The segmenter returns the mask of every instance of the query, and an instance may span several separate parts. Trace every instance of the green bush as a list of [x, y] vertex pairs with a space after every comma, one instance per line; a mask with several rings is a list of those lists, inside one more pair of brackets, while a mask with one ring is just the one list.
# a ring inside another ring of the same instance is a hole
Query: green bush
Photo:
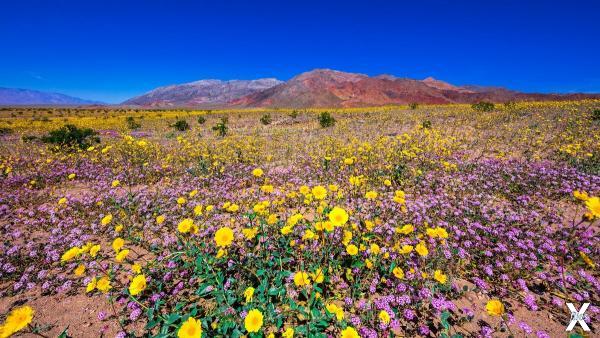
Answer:
[[331, 115], [329, 112], [322, 112], [319, 116], [318, 121], [319, 119], [319, 123], [322, 128], [330, 127], [334, 125], [336, 121]]
[[432, 125], [432, 122], [430, 120], [426, 120], [422, 122], [422, 128], [425, 129], [431, 129]]
[[170, 127], [172, 127], [179, 131], [185, 131], [191, 128], [186, 120], [178, 120]]
[[288, 115], [293, 119], [297, 118], [299, 114], [298, 111], [294, 110]]
[[271, 115], [269, 114], [265, 114], [260, 118], [260, 122], [264, 125], [268, 125], [271, 124], [272, 120]]
[[203, 116], [199, 116], [197, 120], [198, 124], [202, 125], [203, 124], [206, 122], [206, 118]]
[[477, 111], [484, 112], [489, 112], [494, 110], [495, 106], [493, 103], [484, 101], [480, 101], [472, 105], [472, 108]]
[[42, 136], [41, 140], [42, 142], [56, 145], [63, 147], [70, 146], [74, 147], [76, 146], [82, 149], [84, 149], [90, 146], [94, 143], [99, 143], [100, 141], [99, 137], [97, 137], [97, 132], [90, 128], [79, 128], [71, 124], [67, 124], [61, 128], [49, 132], [48, 135]]
[[592, 116], [592, 120], [599, 121], [600, 121], [600, 109], [595, 109], [594, 111], [593, 109]]
[[214, 126], [211, 128], [215, 131], [222, 137], [226, 136], [228, 128], [227, 123], [228, 125], [228, 118], [226, 117], [222, 117], [219, 123], [218, 123]]
[[126, 121], [128, 129], [132, 130], [136, 130], [140, 128], [141, 126], [142, 125], [138, 122], [134, 120], [136, 119], [132, 116], [128, 116], [126, 119]]
[[412, 110], [414, 110], [418, 108], [418, 104], [413, 102], [414, 103], [410, 103], [409, 105], [409, 108]]

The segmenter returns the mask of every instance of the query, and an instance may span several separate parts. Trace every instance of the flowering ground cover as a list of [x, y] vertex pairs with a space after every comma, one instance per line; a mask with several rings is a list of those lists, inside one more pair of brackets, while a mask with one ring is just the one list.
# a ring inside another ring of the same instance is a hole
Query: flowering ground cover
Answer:
[[[0, 337], [23, 334], [47, 336], [308, 337], [436, 337], [507, 336], [550, 337], [587, 334], [578, 325], [572, 333], [564, 332], [571, 316], [565, 303], [592, 303], [586, 314], [588, 325], [597, 333], [600, 316], [600, 274], [596, 265], [600, 254], [600, 124], [592, 112], [600, 107], [600, 101], [521, 103], [499, 106], [493, 112], [477, 112], [467, 105], [361, 108], [328, 110], [335, 121], [326, 128], [319, 125], [320, 110], [164, 111], [8, 109], [0, 113], [0, 298]], [[66, 125], [93, 129], [97, 134], [71, 145], [48, 143], [49, 133]]]

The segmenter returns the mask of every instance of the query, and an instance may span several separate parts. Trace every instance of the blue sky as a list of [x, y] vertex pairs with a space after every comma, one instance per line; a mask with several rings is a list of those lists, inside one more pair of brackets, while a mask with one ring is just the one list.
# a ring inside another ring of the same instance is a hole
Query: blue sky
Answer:
[[329, 68], [372, 75], [384, 73], [413, 78], [435, 77], [456, 84], [498, 85], [525, 91], [554, 92], [600, 92], [600, 1], [372, 1], [185, 1], [181, 0], [163, 1], [91, 1], [43, 1], [13, 0], [0, 3], [0, 86], [54, 91], [89, 99], [115, 103], [162, 85], [186, 82], [207, 78], [246, 79], [273, 77], [285, 80], [299, 73], [316, 68]]

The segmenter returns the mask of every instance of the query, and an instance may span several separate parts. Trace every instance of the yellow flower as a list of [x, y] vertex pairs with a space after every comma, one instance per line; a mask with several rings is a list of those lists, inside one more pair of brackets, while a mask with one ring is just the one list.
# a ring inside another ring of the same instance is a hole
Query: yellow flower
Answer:
[[427, 256], [429, 252], [424, 242], [422, 240], [420, 243], [416, 245], [415, 250], [419, 255], [423, 257]]
[[228, 227], [223, 227], [216, 231], [214, 238], [216, 245], [223, 248], [228, 247], [232, 243], [234, 238], [234, 234], [232, 229]]
[[293, 227], [288, 225], [289, 226], [286, 226], [282, 227], [280, 231], [282, 235], [286, 235], [290, 234], [293, 230]]
[[360, 338], [360, 336], [357, 331], [353, 328], [349, 326], [342, 330], [340, 338]]
[[577, 199], [581, 200], [582, 201], [586, 201], [589, 199], [589, 195], [584, 191], [579, 191], [575, 190], [574, 192], [573, 190], [573, 196]]
[[191, 198], [197, 195], [198, 191], [199, 190], [195, 190], [191, 191], [188, 195], [189, 197]]
[[330, 191], [334, 192], [338, 191], [338, 186], [333, 184], [330, 184], [328, 187]]
[[160, 215], [156, 217], [156, 222], [159, 226], [160, 225], [165, 222], [165, 217], [164, 215]]
[[434, 275], [434, 279], [440, 283], [443, 284], [445, 284], [447, 280], [447, 276], [440, 270], [435, 270]]
[[261, 177], [263, 174], [264, 173], [262, 169], [258, 168], [257, 168], [252, 171], [252, 175], [256, 177]]
[[493, 300], [488, 301], [486, 305], [486, 310], [489, 315], [494, 316], [501, 316], [504, 312], [504, 307], [503, 303], [496, 299], [491, 299]]
[[201, 216], [203, 213], [203, 207], [202, 205], [199, 205], [195, 206], [193, 211], [195, 216]]
[[178, 224], [178, 231], [181, 233], [187, 233], [191, 231], [189, 230], [192, 230], [194, 224], [192, 219], [188, 218], [187, 218], [183, 220]]
[[113, 180], [111, 184], [112, 187], [116, 187], [120, 185], [120, 181], [118, 180]]
[[272, 193], [274, 191], [274, 187], [271, 185], [266, 184], [266, 185], [261, 186], [261, 191], [265, 192], [266, 193]]
[[409, 245], [404, 245], [397, 251], [401, 254], [407, 254], [413, 251], [413, 246]]
[[245, 329], [249, 332], [258, 332], [262, 326], [263, 324], [263, 315], [260, 310], [256, 309], [253, 309], [249, 311], [244, 320]]
[[267, 218], [267, 222], [270, 226], [271, 225], [275, 224], [278, 220], [278, 216], [276, 214], [272, 214]]
[[592, 259], [589, 258], [585, 252], [581, 251], [579, 251], [579, 253], [581, 257], [587, 265], [588, 264], [593, 270], [596, 266]]
[[436, 235], [440, 238], [448, 238], [448, 234], [446, 230], [445, 229], [441, 227], [437, 227], [436, 229], [435, 227]]
[[119, 237], [117, 237], [112, 243], [112, 247], [114, 250], [114, 251], [118, 253], [124, 245], [124, 243], [125, 243], [123, 239]]
[[349, 255], [353, 256], [357, 255], [358, 251], [358, 248], [353, 244], [351, 244], [346, 247], [346, 251]]
[[294, 334], [294, 329], [290, 327], [288, 327], [282, 334], [282, 338], [293, 338]]
[[349, 216], [348, 218], [348, 213], [342, 208], [338, 207], [334, 207], [329, 213], [328, 217], [331, 223], [335, 226], [342, 226], [347, 223]]
[[294, 284], [298, 287], [306, 286], [310, 285], [310, 281], [311, 283], [309, 276], [306, 272], [300, 271], [299, 271], [295, 273], [293, 278], [294, 282]]
[[386, 325], [390, 323], [390, 315], [385, 310], [381, 310], [378, 316], [381, 322]]
[[120, 225], [115, 226], [115, 232], [119, 233], [120, 232], [123, 230], [123, 225], [119, 224]]
[[402, 234], [407, 235], [413, 232], [414, 230], [414, 226], [410, 224], [406, 224], [400, 228], [396, 228], [395, 232]]
[[88, 293], [92, 291], [96, 288], [97, 284], [97, 279], [94, 277], [86, 286], [86, 292]]
[[121, 262], [126, 258], [130, 251], [129, 249], [125, 249], [119, 252], [118, 252], [115, 258], [117, 262]]
[[392, 271], [395, 277], [399, 279], [403, 279], [404, 278], [404, 274], [403, 270], [399, 267], [395, 267]]
[[84, 274], [85, 270], [85, 265], [81, 264], [80, 265], [79, 264], [75, 270], [74, 269], [74, 274], [77, 276], [82, 276]]
[[75, 178], [76, 176], [76, 174], [74, 173], [72, 173], [68, 175], [68, 179], [72, 179], [71, 180]]
[[247, 303], [252, 301], [254, 292], [256, 290], [252, 287], [248, 287], [244, 292], [244, 297], [245, 295], [246, 301]]
[[89, 252], [91, 257], [94, 258], [98, 255], [97, 254], [101, 248], [101, 246], [99, 245], [95, 245], [91, 247]]
[[255, 227], [251, 228], [246, 228], [242, 230], [242, 232], [244, 236], [247, 240], [251, 240], [257, 235], [258, 231], [258, 227]]
[[63, 254], [61, 257], [61, 262], [66, 262], [76, 257], [81, 253], [81, 249], [78, 247], [72, 247], [64, 253]]
[[354, 159], [352, 158], [346, 158], [343, 160], [344, 164], [348, 165], [352, 165], [354, 163]]
[[314, 238], [315, 238], [315, 233], [309, 229], [308, 229], [304, 232], [303, 239], [305, 239], [310, 240]]
[[143, 291], [146, 287], [147, 286], [146, 281], [146, 277], [142, 274], [135, 276], [132, 280], [129, 286], [129, 293], [134, 296], [137, 295]]
[[140, 274], [141, 272], [142, 266], [136, 263], [131, 266], [132, 271], [136, 273], [136, 274]]
[[63, 197], [64, 198], [60, 198], [58, 202], [59, 205], [62, 205], [67, 203], [67, 198]]
[[182, 205], [186, 203], [187, 201], [185, 197], [179, 197], [177, 200], [177, 204], [180, 205]]
[[375, 255], [378, 255], [380, 253], [380, 249], [379, 245], [378, 245], [374, 243], [372, 244], [371, 244], [370, 248], [370, 252]]
[[312, 188], [312, 193], [315, 199], [320, 200], [322, 200], [326, 198], [327, 194], [327, 190], [322, 186], [316, 186]]
[[109, 215], [104, 216], [101, 221], [101, 224], [104, 226], [108, 225], [112, 220], [113, 218], [112, 214], [107, 214]]
[[598, 197], [591, 197], [585, 202], [586, 206], [590, 212], [594, 217], [596, 217], [600, 218], [600, 198]]
[[326, 305], [326, 308], [328, 312], [335, 315], [337, 320], [339, 321], [343, 320], [344, 316], [344, 313], [342, 308], [333, 303], [330, 303]]
[[105, 293], [109, 291], [112, 287], [108, 278], [109, 277], [102, 277], [101, 279], [96, 282], [96, 288], [102, 292]]
[[376, 191], [368, 191], [367, 193], [366, 191], [365, 198], [369, 200], [373, 200], [377, 198], [378, 194]]
[[306, 195], [310, 193], [310, 188], [308, 186], [304, 185], [299, 188], [299, 192], [304, 195]]
[[384, 185], [387, 186], [391, 186], [392, 184], [391, 180], [387, 179], [385, 180], [384, 181]]
[[311, 277], [314, 281], [316, 283], [322, 283], [324, 279], [324, 273], [322, 269], [321, 268], [317, 268], [314, 273], [311, 273]]
[[34, 314], [34, 310], [29, 306], [22, 306], [11, 311], [6, 318], [5, 323], [1, 327], [0, 333], [2, 333], [2, 337], [8, 337], [17, 332], [23, 329], [29, 325], [32, 321]]
[[178, 338], [200, 338], [202, 335], [202, 328], [200, 320], [197, 320], [190, 316], [180, 327], [177, 334]]

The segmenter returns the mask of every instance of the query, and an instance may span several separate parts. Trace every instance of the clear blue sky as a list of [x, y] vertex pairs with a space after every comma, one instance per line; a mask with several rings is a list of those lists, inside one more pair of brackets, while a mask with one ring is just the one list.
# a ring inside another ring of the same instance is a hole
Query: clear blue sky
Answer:
[[107, 0], [51, 1], [6, 0], [0, 3], [0, 86], [55, 91], [85, 98], [115, 103], [162, 85], [192, 81], [205, 78], [238, 79], [273, 77], [285, 80], [299, 73], [315, 68], [329, 68], [372, 75], [384, 73], [413, 78], [432, 76], [456, 84], [498, 85], [525, 91], [554, 92], [600, 92], [600, 1], [458, 1], [308, 1], [184, 1], [180, 0], [146, 1]]

